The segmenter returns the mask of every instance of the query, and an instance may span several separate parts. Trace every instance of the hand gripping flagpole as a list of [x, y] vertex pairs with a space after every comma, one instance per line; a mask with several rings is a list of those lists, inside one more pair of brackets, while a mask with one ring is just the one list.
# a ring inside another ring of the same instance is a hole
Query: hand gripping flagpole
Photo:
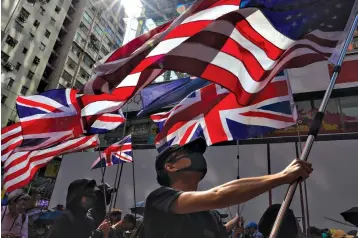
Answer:
[[[355, 18], [349, 32], [338, 60], [333, 72], [331, 79], [322, 101], [318, 111], [310, 128], [309, 135], [300, 157], [301, 160], [307, 161], [308, 157], [314, 141], [320, 129], [326, 108], [330, 97], [334, 87], [341, 68], [342, 63], [347, 51], [349, 45], [352, 40], [355, 30], [358, 25], [358, 14], [356, 14]], [[285, 198], [282, 204], [279, 212], [274, 224], [269, 238], [276, 238], [278, 234], [280, 227], [293, 198], [294, 194], [299, 182], [299, 179], [289, 186], [289, 188]]]

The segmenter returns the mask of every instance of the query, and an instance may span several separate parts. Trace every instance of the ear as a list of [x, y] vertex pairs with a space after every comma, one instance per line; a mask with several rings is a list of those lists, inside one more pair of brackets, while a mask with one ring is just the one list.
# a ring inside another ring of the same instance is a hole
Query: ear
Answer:
[[166, 163], [164, 166], [165, 169], [169, 172], [176, 172], [178, 170], [175, 166], [174, 164], [170, 163]]

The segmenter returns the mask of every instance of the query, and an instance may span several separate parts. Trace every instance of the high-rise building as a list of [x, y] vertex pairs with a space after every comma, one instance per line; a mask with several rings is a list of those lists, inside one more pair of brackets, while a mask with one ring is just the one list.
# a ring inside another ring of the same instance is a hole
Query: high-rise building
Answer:
[[1, 56], [2, 62], [1, 73], [2, 93], [1, 121], [2, 127], [12, 123], [18, 119], [15, 107], [16, 97], [20, 95], [30, 95], [40, 93], [49, 89], [67, 87], [79, 88], [89, 79], [94, 62], [98, 60], [116, 48], [121, 46], [125, 32], [124, 11], [120, 6], [120, 1], [102, 0], [22, 0], [15, 1], [10, 0], [5, 0], [1, 2], [2, 8], [1, 12], [2, 48]]

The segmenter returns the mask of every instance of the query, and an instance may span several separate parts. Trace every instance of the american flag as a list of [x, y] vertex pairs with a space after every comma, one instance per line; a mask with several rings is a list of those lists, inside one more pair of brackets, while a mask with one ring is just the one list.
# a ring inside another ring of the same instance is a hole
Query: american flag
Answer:
[[[108, 59], [106, 63], [95, 68], [95, 76], [85, 85], [84, 92], [97, 94], [101, 92], [107, 93], [119, 89], [130, 91], [132, 96], [166, 70], [173, 70], [190, 74], [216, 83], [235, 93], [240, 104], [244, 105], [250, 102], [252, 95], [261, 91], [277, 73], [286, 68], [302, 67], [311, 63], [331, 58], [332, 62], [337, 55], [338, 50], [342, 45], [342, 40], [346, 38], [346, 28], [349, 27], [357, 8], [357, 2], [353, 0], [272, 0], [268, 1], [256, 0], [203, 0], [195, 3], [183, 14], [173, 21], [169, 27], [165, 27], [130, 55], [116, 56]], [[121, 47], [118, 52], [122, 51]]]
[[120, 141], [113, 144], [104, 150], [100, 157], [97, 158], [94, 162], [92, 166], [92, 169], [111, 166], [115, 164], [131, 162], [133, 161], [132, 142], [132, 140], [131, 135], [129, 135], [125, 137]]
[[20, 147], [17, 148], [16, 151], [28, 151], [35, 150], [51, 146], [60, 142], [80, 136], [84, 133], [81, 121], [80, 112], [80, 108], [77, 102], [76, 97], [77, 90], [72, 89], [54, 89], [37, 95], [27, 96], [18, 96], [16, 102], [17, 110], [21, 125], [22, 133], [24, 139]]
[[5, 161], [4, 168], [5, 173], [4, 176], [4, 187], [8, 193], [16, 189], [23, 187], [28, 184], [39, 169], [44, 166], [55, 157], [67, 153], [74, 152], [84, 150], [89, 148], [93, 148], [98, 147], [99, 143], [98, 138], [95, 134], [94, 136], [89, 136], [81, 137], [67, 141], [58, 145], [45, 149], [41, 150], [17, 152], [12, 153], [10, 157]]
[[297, 117], [297, 114], [293, 106], [293, 102], [292, 95], [287, 84], [287, 80], [284, 75], [283, 77], [277, 77], [263, 89], [260, 93], [255, 96], [250, 104], [245, 106], [240, 105], [237, 101], [235, 95], [219, 85], [211, 84], [190, 94], [171, 110], [167, 113], [154, 114], [150, 117], [158, 126], [160, 131], [155, 140], [158, 152], [173, 144], [183, 145], [201, 136], [206, 139], [207, 145], [211, 145], [219, 142], [245, 139], [259, 136], [277, 129], [288, 127], [294, 124]]
[[20, 123], [16, 123], [1, 129], [1, 161], [4, 162], [16, 148], [20, 145], [21, 145], [23, 139], [22, 134], [21, 127]]

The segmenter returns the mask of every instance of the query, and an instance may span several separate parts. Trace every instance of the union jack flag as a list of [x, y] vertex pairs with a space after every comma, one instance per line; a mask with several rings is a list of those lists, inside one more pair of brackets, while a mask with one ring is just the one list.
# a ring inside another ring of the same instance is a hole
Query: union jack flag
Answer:
[[132, 162], [133, 160], [132, 144], [132, 140], [131, 135], [129, 135], [125, 137], [120, 141], [113, 144], [104, 150], [100, 157], [95, 160], [92, 166], [92, 169], [111, 166], [115, 164]]
[[105, 64], [99, 66], [94, 69], [95, 75], [84, 87], [84, 92], [90, 94], [107, 93], [121, 89], [125, 89], [132, 96], [155, 79], [166, 70], [174, 70], [202, 78], [225, 87], [235, 94], [240, 104], [244, 105], [248, 104], [254, 95], [262, 90], [276, 75], [284, 69], [301, 67], [318, 61], [330, 59], [334, 63], [346, 35], [346, 30], [350, 25], [356, 13], [358, 2], [354, 0], [311, 0], [272, 0], [268, 1], [256, 0], [202, 0], [196, 2], [184, 13], [172, 22], [158, 28], [155, 33], [140, 39], [147, 40], [141, 43], [136, 51], [126, 50], [127, 46], [122, 47], [110, 57]]
[[84, 132], [81, 121], [80, 110], [76, 97], [77, 90], [71, 89], [54, 89], [37, 95], [27, 96], [18, 96], [16, 102], [17, 110], [20, 121], [22, 131], [23, 139], [22, 145], [15, 150], [19, 151], [29, 151], [47, 147], [69, 139], [81, 136]]
[[55, 157], [67, 153], [69, 153], [97, 147], [99, 143], [97, 135], [93, 135], [91, 136], [87, 136], [81, 137], [66, 141], [62, 143], [52, 147], [46, 149], [40, 150], [17, 152], [12, 153], [9, 158], [5, 161], [4, 166], [4, 187], [8, 193], [16, 189], [23, 187], [28, 184], [39, 169], [44, 166]]
[[126, 119], [125, 118], [121, 110], [119, 110], [115, 113], [116, 112], [110, 113], [105, 113], [100, 115], [96, 115], [83, 117], [83, 120], [84, 128], [86, 128], [86, 134], [103, 134], [115, 129], [124, 123]]
[[235, 95], [219, 85], [211, 84], [190, 94], [171, 110], [166, 113], [153, 114], [151, 118], [159, 127], [160, 131], [155, 140], [156, 146], [159, 152], [169, 146], [176, 144], [183, 145], [201, 136], [206, 139], [207, 145], [211, 145], [222, 141], [239, 140], [259, 136], [277, 129], [288, 127], [294, 124], [297, 117], [297, 113], [293, 107], [293, 100], [285, 77], [277, 77], [266, 87], [261, 92], [255, 96], [250, 104], [246, 106], [240, 105], [237, 101]]

